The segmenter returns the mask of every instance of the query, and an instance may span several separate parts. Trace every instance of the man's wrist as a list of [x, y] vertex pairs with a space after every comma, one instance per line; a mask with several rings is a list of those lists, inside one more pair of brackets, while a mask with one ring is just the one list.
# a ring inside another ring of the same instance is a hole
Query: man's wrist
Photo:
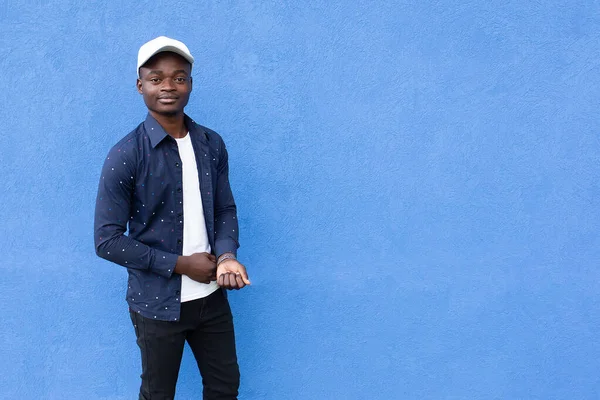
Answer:
[[174, 272], [179, 274], [182, 275], [186, 274], [187, 268], [188, 270], [188, 265], [187, 260], [188, 262], [188, 257], [186, 256], [178, 256], [177, 262], [176, 263]]
[[218, 265], [222, 262], [226, 260], [231, 259], [236, 260], [236, 256], [232, 253], [231, 252], [228, 252], [224, 253], [218, 257], [217, 264]]

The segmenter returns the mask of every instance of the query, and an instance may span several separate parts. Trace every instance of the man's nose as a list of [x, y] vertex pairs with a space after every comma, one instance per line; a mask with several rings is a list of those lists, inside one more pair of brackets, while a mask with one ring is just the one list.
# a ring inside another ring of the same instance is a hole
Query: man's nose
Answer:
[[162, 83], [161, 90], [166, 91], [172, 91], [176, 89], [173, 81], [169, 79], [165, 79]]

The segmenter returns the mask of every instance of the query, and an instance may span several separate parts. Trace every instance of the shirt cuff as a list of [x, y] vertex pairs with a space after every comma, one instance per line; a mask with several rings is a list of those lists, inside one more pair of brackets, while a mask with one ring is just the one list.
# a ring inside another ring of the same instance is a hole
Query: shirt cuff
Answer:
[[174, 271], [178, 259], [178, 255], [154, 249], [155, 254], [154, 261], [150, 269], [153, 272], [166, 278], [170, 278]]
[[220, 239], [215, 241], [214, 253], [217, 258], [221, 256], [222, 254], [227, 253], [231, 253], [237, 257], [237, 249], [239, 246], [237, 242], [232, 239], [226, 238], [228, 239]]

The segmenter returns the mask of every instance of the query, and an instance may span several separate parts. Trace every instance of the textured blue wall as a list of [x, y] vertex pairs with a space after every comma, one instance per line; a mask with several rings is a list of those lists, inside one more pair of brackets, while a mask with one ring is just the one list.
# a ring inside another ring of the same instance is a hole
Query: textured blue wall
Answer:
[[[92, 222], [96, 187], [102, 161], [110, 146], [145, 118], [145, 106], [134, 88], [136, 51], [144, 41], [163, 34], [185, 41], [196, 56], [195, 85], [188, 113], [200, 122], [220, 132], [228, 144], [241, 226], [241, 258], [248, 266], [254, 286], [230, 296], [235, 315], [242, 377], [241, 399], [383, 399], [597, 399], [600, 395], [600, 273], [599, 198], [600, 4], [596, 1], [380, 1], [376, 2], [138, 1], [124, 8], [120, 2], [37, 1], [0, 3], [0, 104], [1, 264], [0, 393], [2, 399], [134, 399], [139, 384], [139, 357], [125, 303], [126, 271], [93, 255]], [[186, 351], [178, 387], [179, 399], [194, 399], [201, 382], [191, 354]]]

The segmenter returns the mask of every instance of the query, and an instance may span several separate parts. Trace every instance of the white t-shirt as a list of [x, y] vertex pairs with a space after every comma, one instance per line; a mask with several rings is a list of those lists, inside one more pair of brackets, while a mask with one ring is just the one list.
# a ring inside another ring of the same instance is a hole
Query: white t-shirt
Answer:
[[[196, 253], [205, 252], [210, 253], [211, 249], [208, 239], [199, 184], [199, 178], [195, 155], [189, 133], [184, 137], [176, 140], [182, 164], [183, 210], [183, 248], [182, 255], [186, 256]], [[190, 279], [187, 275], [182, 275], [181, 290], [181, 302], [185, 302], [205, 297], [216, 291], [219, 287], [215, 280], [208, 284], [201, 283]]]

